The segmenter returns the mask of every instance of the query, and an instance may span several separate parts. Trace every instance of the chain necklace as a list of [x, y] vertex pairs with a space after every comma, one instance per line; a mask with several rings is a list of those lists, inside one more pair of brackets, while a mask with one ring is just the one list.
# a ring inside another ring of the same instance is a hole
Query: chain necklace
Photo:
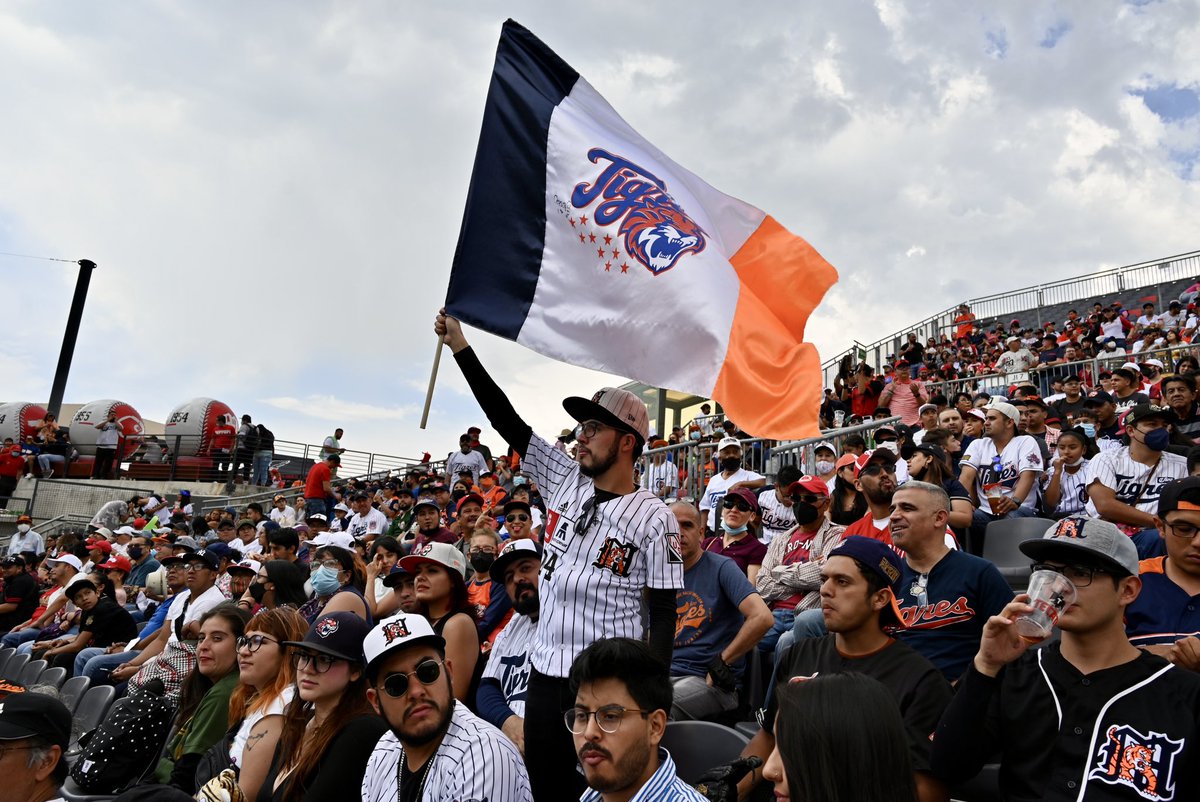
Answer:
[[[406, 752], [402, 745], [397, 768], [397, 802], [402, 802], [401, 795], [402, 784], [407, 765]], [[428, 774], [436, 756], [436, 751], [427, 760], [420, 772], [417, 799], [422, 799], [425, 784], [427, 780]]]

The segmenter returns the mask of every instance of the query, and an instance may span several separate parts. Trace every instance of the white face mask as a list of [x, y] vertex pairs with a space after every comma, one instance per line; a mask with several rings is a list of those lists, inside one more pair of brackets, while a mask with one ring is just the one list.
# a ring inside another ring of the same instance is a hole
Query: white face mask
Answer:
[[31, 529], [30, 525], [26, 524], [17, 524], [17, 530], [22, 534], [26, 533]]
[[835, 467], [835, 463], [831, 461], [817, 461], [815, 464], [816, 471], [820, 474], [825, 474], [833, 471]]

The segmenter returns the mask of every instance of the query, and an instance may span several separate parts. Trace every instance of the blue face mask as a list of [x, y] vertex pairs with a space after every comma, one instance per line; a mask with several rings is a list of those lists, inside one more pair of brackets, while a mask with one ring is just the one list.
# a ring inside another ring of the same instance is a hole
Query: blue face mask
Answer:
[[1088, 437], [1094, 439], [1096, 434], [1096, 429], [1095, 424], [1088, 422], [1082, 422], [1078, 425]]
[[332, 595], [341, 586], [338, 580], [338, 572], [325, 566], [322, 566], [311, 574], [310, 580], [315, 593], [320, 596], [325, 596]]
[[745, 524], [744, 524], [737, 528], [731, 527], [727, 522], [721, 521], [721, 527], [723, 531], [729, 534], [740, 534], [746, 532], [749, 527]]
[[1144, 442], [1147, 447], [1153, 451], [1160, 452], [1166, 448], [1170, 441], [1170, 430], [1165, 428], [1156, 429], [1144, 434]]

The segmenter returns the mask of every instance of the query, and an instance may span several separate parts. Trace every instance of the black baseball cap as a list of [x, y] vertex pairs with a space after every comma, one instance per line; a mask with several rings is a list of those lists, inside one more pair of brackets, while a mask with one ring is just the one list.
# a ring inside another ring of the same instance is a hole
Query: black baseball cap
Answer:
[[510, 499], [503, 505], [503, 513], [506, 517], [511, 510], [522, 510], [532, 516], [532, 512], [530, 504], [524, 501]]
[[1160, 418], [1168, 423], [1175, 423], [1179, 420], [1177, 414], [1169, 407], [1151, 403], [1142, 403], [1131, 407], [1126, 413], [1124, 419], [1125, 426], [1131, 426], [1136, 423], [1149, 418]]
[[72, 725], [71, 714], [62, 702], [46, 694], [27, 691], [6, 696], [0, 704], [0, 741], [15, 740], [38, 737], [44, 738], [57, 745], [65, 752], [70, 740]]
[[520, 559], [527, 557], [535, 557], [540, 560], [542, 555], [542, 546], [532, 539], [522, 538], [523, 539], [511, 540], [505, 544], [489, 568], [489, 574], [492, 581], [500, 585], [504, 585], [505, 579], [504, 572], [508, 565]]
[[1180, 510], [1195, 512], [1200, 512], [1200, 476], [1191, 476], [1168, 483], [1162, 488], [1157, 513], [1158, 517], [1162, 518], [1169, 512]]
[[281, 645], [316, 652], [355, 663], [363, 663], [363, 643], [371, 628], [362, 617], [353, 612], [336, 612], [319, 616], [311, 626], [302, 641], [286, 641]]
[[901, 457], [906, 460], [910, 459], [914, 454], [919, 452], [946, 463], [947, 459], [945, 451], [939, 445], [922, 443], [917, 445], [907, 444], [901, 448]]
[[1115, 405], [1116, 401], [1108, 392], [1101, 390], [1097, 390], [1084, 399], [1084, 406], [1099, 406], [1105, 403], [1110, 403]]

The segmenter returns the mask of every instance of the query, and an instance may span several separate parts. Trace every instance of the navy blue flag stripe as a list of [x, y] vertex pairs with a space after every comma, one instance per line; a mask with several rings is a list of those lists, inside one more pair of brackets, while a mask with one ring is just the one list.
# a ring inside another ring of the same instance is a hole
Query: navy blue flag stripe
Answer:
[[515, 341], [532, 304], [542, 260], [545, 226], [547, 139], [553, 111], [571, 91], [580, 75], [529, 31], [511, 19], [504, 23], [495, 59], [467, 201], [448, 288], [446, 306], [448, 313], [465, 323]]

